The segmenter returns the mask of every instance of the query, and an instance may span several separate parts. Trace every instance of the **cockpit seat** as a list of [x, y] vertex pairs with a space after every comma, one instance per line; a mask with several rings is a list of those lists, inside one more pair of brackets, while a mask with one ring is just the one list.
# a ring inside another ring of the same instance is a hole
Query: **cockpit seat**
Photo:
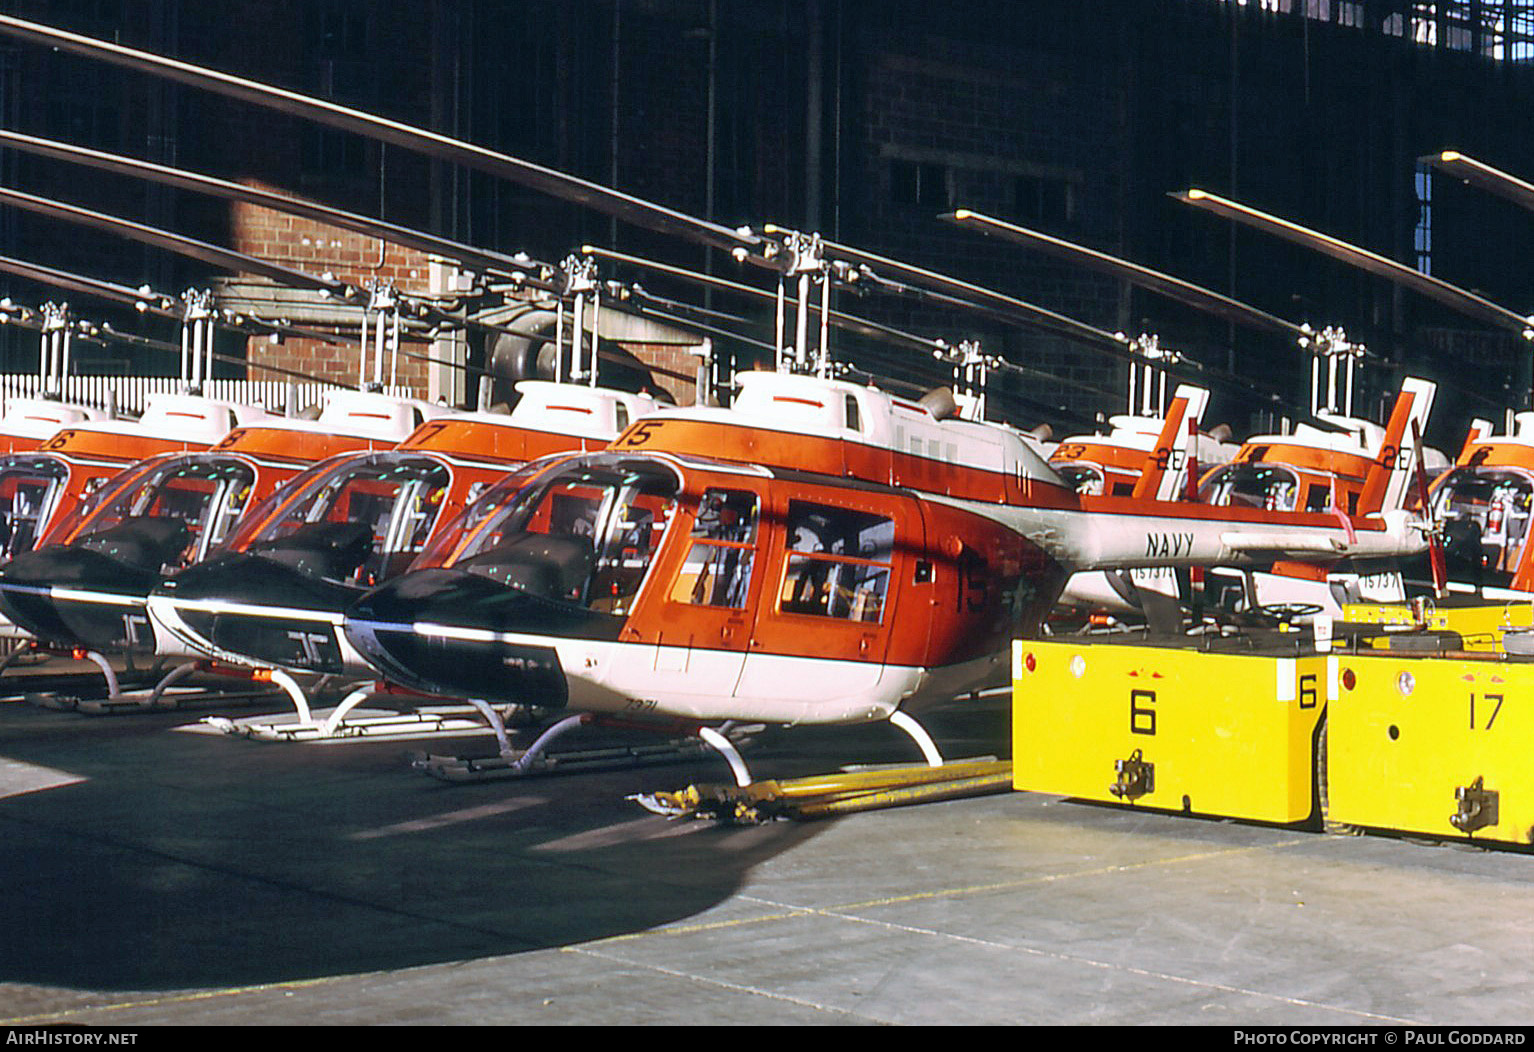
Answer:
[[593, 568], [594, 554], [590, 537], [574, 535], [553, 535], [532, 533], [520, 535], [492, 549], [463, 561], [460, 568], [526, 593], [543, 598], [579, 602]]
[[375, 541], [371, 526], [362, 522], [320, 522], [306, 525], [287, 536], [250, 545], [249, 552], [309, 574], [334, 580], [344, 580], [357, 571], [372, 554]]
[[191, 531], [182, 519], [171, 517], [144, 516], [127, 519], [117, 525], [93, 534], [78, 542], [78, 547], [104, 555], [129, 566], [157, 572], [162, 566], [180, 565], [182, 554], [192, 539]]

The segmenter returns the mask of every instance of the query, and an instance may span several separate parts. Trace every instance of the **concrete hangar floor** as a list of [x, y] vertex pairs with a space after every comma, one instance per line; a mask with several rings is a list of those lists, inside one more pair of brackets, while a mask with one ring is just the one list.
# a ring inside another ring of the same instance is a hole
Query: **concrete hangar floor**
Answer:
[[[721, 762], [451, 786], [408, 770], [397, 741], [273, 745], [172, 730], [193, 720], [185, 712], [101, 719], [0, 702], [0, 1024], [165, 1024], [1076, 1024], [1358, 1025], [1527, 1023], [1534, 924], [1528, 855], [1373, 836], [1346, 837], [1089, 805], [1015, 792], [824, 821], [737, 828], [649, 816], [625, 796], [725, 777]], [[759, 777], [823, 772], [846, 760], [909, 760], [910, 742], [888, 727], [789, 732], [751, 755]], [[1007, 738], [1006, 698], [935, 713], [929, 723], [950, 756], [995, 751]]]

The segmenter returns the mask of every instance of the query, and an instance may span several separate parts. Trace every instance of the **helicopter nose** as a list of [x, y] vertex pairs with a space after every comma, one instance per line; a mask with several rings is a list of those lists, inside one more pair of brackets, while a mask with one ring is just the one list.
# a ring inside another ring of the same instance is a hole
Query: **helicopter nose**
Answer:
[[157, 610], [168, 608], [173, 614], [177, 634], [196, 648], [217, 656], [248, 660], [272, 666], [325, 673], [339, 673], [345, 670], [344, 656], [337, 635], [341, 614], [362, 592], [362, 588], [320, 578], [298, 566], [248, 554], [228, 554], [197, 564], [164, 581], [153, 593]]
[[412, 689], [449, 696], [559, 708], [569, 703], [568, 683], [553, 642], [558, 638], [589, 638], [607, 630], [600, 617], [508, 587], [482, 575], [451, 569], [431, 569], [409, 573], [368, 593], [347, 611], [344, 630], [351, 644], [386, 677]]
[[160, 579], [159, 571], [122, 561], [105, 552], [87, 548], [58, 546], [19, 554], [0, 569], [0, 613], [44, 642], [68, 646], [153, 648], [154, 637], [143, 609], [146, 597]]

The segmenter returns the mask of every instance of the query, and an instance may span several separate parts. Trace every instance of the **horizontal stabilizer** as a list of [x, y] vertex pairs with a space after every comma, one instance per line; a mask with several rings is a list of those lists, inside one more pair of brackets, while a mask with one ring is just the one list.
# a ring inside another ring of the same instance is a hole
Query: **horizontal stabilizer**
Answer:
[[1246, 553], [1341, 554], [1346, 548], [1344, 543], [1334, 538], [1320, 535], [1289, 532], [1230, 531], [1220, 534], [1221, 543], [1232, 551]]

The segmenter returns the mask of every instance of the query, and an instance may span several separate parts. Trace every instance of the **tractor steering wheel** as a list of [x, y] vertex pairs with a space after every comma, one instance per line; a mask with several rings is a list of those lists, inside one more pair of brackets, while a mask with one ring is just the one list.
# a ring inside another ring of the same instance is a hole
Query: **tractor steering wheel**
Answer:
[[1263, 623], [1282, 624], [1292, 623], [1306, 617], [1313, 616], [1322, 612], [1323, 608], [1320, 604], [1301, 602], [1288, 602], [1255, 607], [1248, 611], [1249, 616]]

